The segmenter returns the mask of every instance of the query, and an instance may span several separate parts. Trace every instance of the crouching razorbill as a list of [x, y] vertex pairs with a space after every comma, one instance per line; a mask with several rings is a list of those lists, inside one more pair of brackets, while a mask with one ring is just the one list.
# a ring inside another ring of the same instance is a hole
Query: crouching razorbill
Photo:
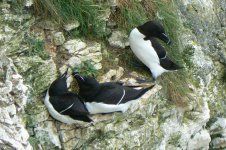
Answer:
[[167, 55], [165, 50], [161, 45], [155, 38], [158, 38], [163, 41], [170, 45], [171, 41], [166, 34], [162, 25], [157, 22], [153, 21], [149, 21], [144, 24], [133, 29], [130, 34], [129, 37], [129, 41], [131, 49], [138, 58], [140, 60], [149, 68], [154, 78], [155, 79], [163, 73], [168, 71], [171, 70], [177, 70], [181, 68], [181, 67], [176, 64], [170, 60], [170, 59]]
[[151, 89], [155, 86], [153, 84], [152, 86], [145, 88], [140, 89], [136, 89], [134, 88], [138, 86], [123, 86], [122, 83], [116, 82], [112, 82], [98, 83], [95, 78], [89, 77], [83, 77], [80, 75], [76, 71], [72, 74], [76, 79], [78, 83], [79, 89], [79, 95], [84, 99], [86, 107], [90, 113], [91, 114], [104, 113], [119, 112], [117, 111], [124, 112], [125, 112], [134, 101], [138, 99], [150, 89]]
[[80, 97], [75, 93], [69, 92], [68, 90], [66, 81], [68, 76], [68, 69], [67, 71], [54, 81], [52, 83], [47, 91], [44, 102], [51, 116], [57, 120], [58, 120], [64, 123], [70, 124], [75, 123], [79, 123], [79, 121], [89, 122], [93, 121], [88, 117], [89, 113]]

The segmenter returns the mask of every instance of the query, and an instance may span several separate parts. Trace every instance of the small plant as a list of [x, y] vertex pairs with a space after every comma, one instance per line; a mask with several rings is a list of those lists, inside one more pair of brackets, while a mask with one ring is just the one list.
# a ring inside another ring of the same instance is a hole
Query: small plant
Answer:
[[81, 75], [86, 76], [96, 76], [97, 71], [92, 63], [92, 61], [90, 60], [85, 60], [87, 61], [83, 61], [81, 65], [78, 69], [78, 71]]
[[72, 0], [68, 1], [62, 0], [34, 0], [34, 8], [36, 13], [44, 18], [49, 18], [53, 19], [59, 23], [62, 24], [73, 21], [74, 20], [78, 21], [80, 23], [79, 30], [80, 34], [82, 35], [86, 35], [90, 33], [92, 34], [101, 22], [100, 18], [98, 17], [100, 13], [100, 6], [95, 4], [96, 3], [92, 0]]
[[27, 37], [24, 42], [28, 45], [29, 49], [28, 49], [24, 51], [23, 50], [23, 54], [25, 54], [27, 56], [34, 56], [36, 55], [40, 57], [44, 60], [50, 59], [49, 58], [50, 56], [48, 54], [45, 50], [44, 41], [36, 38], [34, 37]]

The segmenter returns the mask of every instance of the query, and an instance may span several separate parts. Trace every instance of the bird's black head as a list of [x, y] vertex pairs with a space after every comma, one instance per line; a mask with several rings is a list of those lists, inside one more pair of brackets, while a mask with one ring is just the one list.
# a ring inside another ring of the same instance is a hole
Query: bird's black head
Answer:
[[66, 81], [68, 76], [68, 68], [61, 76], [54, 81], [52, 83], [49, 89], [49, 94], [50, 96], [54, 96], [61, 95], [67, 92], [68, 92], [68, 90]]
[[98, 82], [95, 78], [91, 77], [84, 77], [80, 75], [79, 74], [77, 71], [74, 71], [73, 74], [72, 74], [77, 81], [79, 86], [79, 90], [82, 91], [88, 91], [93, 89], [97, 89], [99, 87], [99, 83]]
[[137, 27], [137, 28], [141, 33], [145, 35], [144, 41], [145, 40], [149, 40], [150, 37], [155, 37], [160, 39], [166, 43], [169, 44], [171, 43], [171, 41], [168, 36], [167, 36], [163, 27], [159, 22], [155, 21], [149, 21], [147, 22], [142, 25]]

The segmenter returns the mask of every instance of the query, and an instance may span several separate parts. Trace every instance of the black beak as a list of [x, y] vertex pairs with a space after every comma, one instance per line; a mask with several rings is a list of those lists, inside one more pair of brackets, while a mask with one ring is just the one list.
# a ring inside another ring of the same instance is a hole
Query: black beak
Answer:
[[163, 41], [169, 45], [171, 44], [171, 40], [170, 39], [165, 33], [161, 33], [161, 34], [159, 38]]
[[77, 69], [76, 68], [72, 74], [74, 76], [79, 75], [79, 73]]
[[85, 81], [83, 77], [79, 75], [79, 73], [77, 69], [76, 68], [72, 74], [78, 82], [78, 80], [82, 80]]
[[65, 78], [63, 77], [67, 78], [70, 76], [68, 76], [68, 72], [69, 68], [67, 68], [67, 70], [62, 74], [60, 78]]

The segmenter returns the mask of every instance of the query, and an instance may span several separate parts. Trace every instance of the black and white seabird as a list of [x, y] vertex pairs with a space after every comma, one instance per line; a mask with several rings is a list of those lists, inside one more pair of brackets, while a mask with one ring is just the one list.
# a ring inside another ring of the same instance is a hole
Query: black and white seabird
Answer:
[[89, 113], [80, 97], [75, 93], [69, 92], [68, 90], [66, 81], [68, 76], [68, 69], [67, 71], [54, 81], [52, 83], [47, 91], [44, 102], [51, 116], [57, 120], [58, 120], [64, 123], [71, 124], [75, 123], [79, 123], [79, 121], [89, 122], [93, 121], [88, 117]]
[[133, 102], [138, 99], [150, 89], [154, 87], [154, 85], [151, 86], [146, 88], [138, 89], [134, 88], [138, 86], [123, 86], [122, 83], [116, 82], [110, 82], [100, 83], [95, 79], [91, 77], [83, 77], [80, 75], [75, 71], [73, 75], [76, 79], [78, 83], [79, 89], [79, 95], [84, 99], [86, 107], [90, 113], [91, 114], [104, 113], [119, 112], [117, 111], [124, 112], [128, 109], [132, 102]]
[[171, 70], [177, 70], [181, 68], [176, 64], [172, 61], [170, 59], [167, 55], [165, 50], [161, 45], [155, 38], [158, 38], [168, 44], [172, 43], [171, 42], [171, 41], [166, 34], [162, 25], [159, 23], [155, 21], [149, 21], [144, 24], [133, 29], [130, 34], [129, 37], [129, 41], [131, 49], [138, 58], [140, 60], [149, 68], [154, 78], [155, 79], [163, 73], [168, 71]]

